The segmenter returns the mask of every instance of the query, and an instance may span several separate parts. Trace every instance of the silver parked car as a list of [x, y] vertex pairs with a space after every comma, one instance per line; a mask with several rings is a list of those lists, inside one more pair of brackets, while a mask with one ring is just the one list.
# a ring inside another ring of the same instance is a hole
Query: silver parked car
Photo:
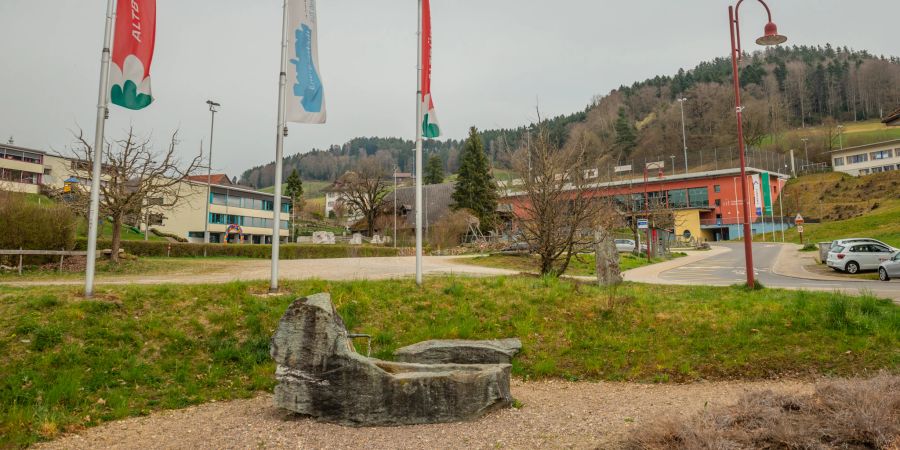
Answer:
[[879, 279], [882, 281], [889, 281], [891, 278], [896, 277], [900, 278], [900, 252], [896, 252], [889, 260], [882, 262], [879, 268]]
[[864, 243], [853, 243], [833, 248], [828, 254], [827, 265], [837, 271], [844, 271], [851, 274], [855, 274], [864, 270], [869, 270], [873, 271], [878, 270], [881, 263], [890, 259], [895, 252], [890, 247], [879, 244], [862, 242]]
[[[627, 253], [634, 252], [636, 248], [636, 241], [629, 239], [615, 239], [615, 244], [618, 252]], [[647, 250], [646, 244], [641, 243], [641, 251], [643, 252]]]

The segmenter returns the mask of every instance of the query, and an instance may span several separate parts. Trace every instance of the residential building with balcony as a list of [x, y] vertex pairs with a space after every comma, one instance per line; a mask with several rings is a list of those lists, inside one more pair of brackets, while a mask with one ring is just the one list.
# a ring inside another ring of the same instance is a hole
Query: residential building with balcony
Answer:
[[[274, 215], [274, 194], [262, 192], [246, 187], [229, 184], [205, 184], [206, 175], [193, 177], [181, 184], [178, 195], [183, 198], [173, 207], [149, 206], [150, 227], [187, 239], [191, 242], [200, 243], [204, 242], [204, 226], [208, 223], [211, 243], [271, 244]], [[289, 219], [291, 208], [290, 198], [282, 197], [281, 220], [279, 236], [282, 241], [289, 240]], [[225, 183], [228, 176], [214, 175], [211, 179]], [[209, 213], [206, 213], [208, 201]]]
[[834, 170], [856, 176], [868, 175], [874, 173], [896, 170], [900, 170], [900, 138], [887, 141], [830, 151], [831, 160]]

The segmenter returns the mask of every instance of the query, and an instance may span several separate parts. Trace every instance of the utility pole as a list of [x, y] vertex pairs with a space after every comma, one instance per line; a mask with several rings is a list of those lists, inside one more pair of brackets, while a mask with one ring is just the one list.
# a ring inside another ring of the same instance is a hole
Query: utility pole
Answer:
[[396, 165], [395, 165], [393, 173], [393, 182], [394, 186], [393, 195], [393, 220], [394, 224], [393, 229], [393, 247], [396, 248], [397, 246], [397, 173], [398, 169]]
[[683, 136], [683, 146], [685, 166], [685, 173], [689, 172], [688, 171], [688, 159], [687, 155], [686, 134], [685, 120], [684, 111], [684, 102], [687, 101], [687, 98], [682, 97], [678, 99], [681, 109], [682, 132]]
[[[204, 244], [209, 244], [210, 240], [209, 227], [209, 219], [211, 196], [211, 177], [212, 155], [213, 146], [214, 124], [215, 115], [221, 105], [208, 99], [207, 102], [211, 115], [211, 121], [210, 138], [208, 162], [207, 187], [207, 192], [205, 204], [206, 215], [204, 221]], [[207, 250], [204, 246], [204, 257], [207, 256]], [[201, 154], [202, 152], [202, 141], [201, 143]]]
[[[809, 160], [808, 149], [808, 145], [809, 139], [805, 137], [800, 140], [804, 143], [804, 145], [805, 165], [804, 166], [808, 168], [810, 162]], [[803, 167], [801, 167], [801, 171], [803, 171]]]

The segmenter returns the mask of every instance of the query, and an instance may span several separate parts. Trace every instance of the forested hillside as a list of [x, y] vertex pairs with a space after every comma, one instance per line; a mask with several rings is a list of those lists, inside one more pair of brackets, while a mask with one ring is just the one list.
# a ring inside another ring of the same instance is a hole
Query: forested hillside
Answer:
[[[839, 145], [838, 124], [879, 118], [900, 106], [900, 58], [871, 55], [867, 52], [828, 45], [824, 47], [778, 47], [746, 55], [741, 64], [741, 80], [745, 122], [745, 140], [748, 145], [778, 152], [805, 148], [800, 139], [806, 138], [810, 159], [826, 160], [824, 153]], [[544, 122], [553, 139], [562, 145], [584, 144], [600, 165], [661, 155], [676, 155], [676, 165], [683, 164], [680, 99], [685, 97], [684, 110], [688, 148], [692, 154], [704, 150], [727, 150], [736, 146], [730, 58], [717, 58], [671, 76], [660, 76], [618, 88], [603, 96], [597, 95], [583, 111], [550, 119]], [[379, 158], [388, 170], [397, 164], [400, 171], [413, 171], [413, 142], [409, 140], [371, 137], [354, 139], [342, 145], [285, 158], [285, 175], [297, 167], [305, 179], [332, 180], [349, 168], [361, 157]], [[514, 129], [484, 130], [482, 136], [490, 160], [496, 167], [507, 168], [509, 151], [524, 144], [535, 125], [530, 124]], [[452, 173], [458, 168], [459, 140], [425, 142], [425, 153], [438, 152], [447, 172]], [[272, 163], [243, 172], [240, 181], [260, 187], [272, 185], [274, 176]]]

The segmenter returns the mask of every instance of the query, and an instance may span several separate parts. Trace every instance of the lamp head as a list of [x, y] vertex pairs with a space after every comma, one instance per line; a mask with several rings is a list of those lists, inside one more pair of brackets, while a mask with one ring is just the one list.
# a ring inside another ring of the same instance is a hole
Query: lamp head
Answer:
[[221, 106], [219, 103], [211, 101], [212, 100], [208, 100], [205, 102], [209, 105], [210, 111], [217, 111], [220, 106]]
[[772, 46], [781, 44], [787, 41], [787, 37], [782, 35], [778, 34], [777, 25], [773, 22], [768, 22], [765, 27], [764, 36], [763, 36], [756, 40], [756, 44], [763, 46]]

